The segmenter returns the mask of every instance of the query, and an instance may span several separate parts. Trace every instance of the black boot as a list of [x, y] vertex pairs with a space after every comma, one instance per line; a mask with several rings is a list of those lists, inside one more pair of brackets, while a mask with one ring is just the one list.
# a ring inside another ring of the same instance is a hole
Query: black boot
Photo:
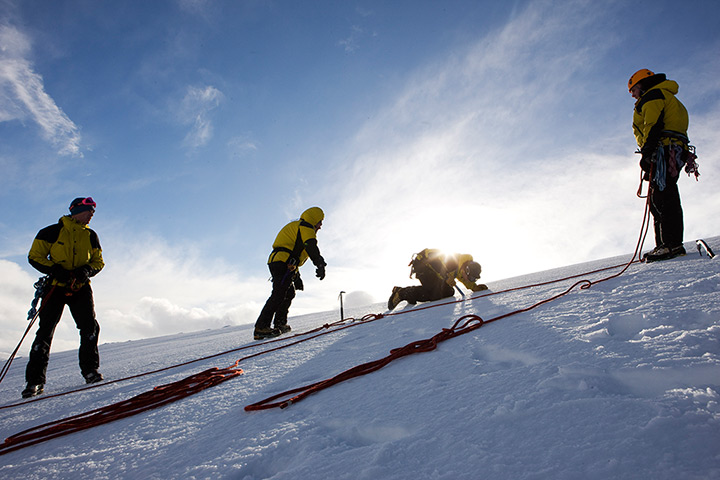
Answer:
[[103, 375], [96, 371], [92, 371], [87, 373], [83, 374], [83, 376], [85, 379], [87, 384], [92, 384], [100, 382], [103, 380]]
[[22, 398], [28, 398], [33, 397], [39, 395], [43, 393], [43, 384], [32, 384], [28, 383], [26, 387], [22, 392]]
[[254, 333], [254, 339], [257, 340], [267, 339], [276, 337], [282, 334], [280, 330], [276, 328], [255, 328]]

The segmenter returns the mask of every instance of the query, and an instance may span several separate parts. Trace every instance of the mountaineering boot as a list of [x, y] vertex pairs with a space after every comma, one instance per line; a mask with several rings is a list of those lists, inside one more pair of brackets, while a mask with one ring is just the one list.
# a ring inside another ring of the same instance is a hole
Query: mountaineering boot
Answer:
[[43, 384], [32, 384], [28, 383], [26, 387], [21, 394], [23, 398], [28, 398], [39, 395], [43, 393]]
[[667, 248], [663, 246], [656, 246], [653, 250], [646, 252], [642, 257], [642, 261], [646, 261], [648, 257], [657, 255], [660, 252]]
[[680, 245], [675, 247], [658, 247], [652, 251], [645, 254], [644, 259], [648, 263], [656, 261], [666, 260], [685, 255], [686, 251], [683, 245]]
[[259, 340], [277, 337], [282, 334], [281, 330], [276, 328], [255, 328], [254, 333], [254, 339]]
[[679, 246], [671, 248], [671, 258], [673, 258], [686, 255], [686, 251], [683, 245], [679, 245]]
[[103, 375], [96, 371], [92, 371], [87, 373], [83, 374], [84, 379], [85, 377], [86, 384], [92, 384], [97, 383], [103, 380]]
[[290, 326], [287, 324], [284, 324], [282, 325], [275, 326], [278, 331], [279, 329], [282, 334], [290, 332], [292, 330]]
[[402, 300], [400, 297], [400, 291], [403, 287], [396, 286], [394, 287], [393, 288], [392, 293], [388, 301], [388, 310], [392, 311]]

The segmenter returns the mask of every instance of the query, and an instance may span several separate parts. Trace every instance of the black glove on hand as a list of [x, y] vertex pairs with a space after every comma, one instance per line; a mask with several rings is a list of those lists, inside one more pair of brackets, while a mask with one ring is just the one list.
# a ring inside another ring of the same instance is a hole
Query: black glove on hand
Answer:
[[325, 265], [323, 264], [319, 265], [321, 266], [317, 266], [316, 271], [316, 277], [320, 279], [321, 280], [323, 280], [325, 277], [326, 272], [325, 271]]
[[300, 290], [300, 291], [304, 290], [304, 285], [299, 273], [298, 272], [293, 279], [293, 283], [295, 290]]
[[51, 271], [50, 275], [57, 281], [62, 283], [66, 283], [70, 281], [71, 276], [71, 272], [67, 270], [59, 264], [56, 264], [51, 267]]
[[84, 266], [73, 270], [71, 273], [72, 278], [74, 279], [76, 283], [83, 284], [87, 282], [89, 278], [90, 274], [90, 267]]
[[641, 169], [645, 172], [650, 172], [652, 165], [652, 160], [654, 149], [645, 148], [641, 150], [641, 155], [640, 165]]

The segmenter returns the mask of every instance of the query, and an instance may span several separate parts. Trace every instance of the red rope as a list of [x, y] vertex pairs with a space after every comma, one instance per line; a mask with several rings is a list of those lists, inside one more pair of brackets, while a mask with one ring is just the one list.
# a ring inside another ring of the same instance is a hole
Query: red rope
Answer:
[[[0, 448], [0, 455], [55, 438], [91, 428], [134, 415], [169, 404], [236, 377], [245, 373], [238, 366], [242, 361], [295, 345], [314, 338], [341, 330], [356, 325], [350, 323], [332, 331], [320, 332], [322, 330], [344, 322], [340, 321], [330, 324], [326, 324], [313, 330], [295, 336], [305, 336], [316, 332], [315, 335], [249, 355], [237, 360], [232, 366], [223, 369], [212, 368], [173, 383], [167, 384], [123, 401], [108, 405], [101, 408], [38, 426], [8, 437]], [[377, 320], [383, 316], [370, 314], [360, 320], [367, 322]], [[270, 343], [282, 339], [275, 339], [262, 344]], [[256, 346], [250, 345], [235, 350]], [[193, 363], [196, 359], [185, 364]], [[206, 358], [211, 358], [218, 355], [214, 355]]]
[[[55, 394], [48, 394], [32, 398], [21, 402], [10, 404], [0, 406], [0, 410], [23, 406], [32, 403], [72, 394], [84, 391], [130, 380], [170, 370], [176, 368], [207, 360], [232, 353], [280, 341], [286, 341], [288, 337], [269, 340], [261, 343], [255, 343], [222, 352], [176, 364], [150, 371], [117, 379], [110, 380]], [[312, 330], [297, 334], [290, 338], [308, 335], [326, 329], [342, 324], [344, 321], [338, 321], [329, 324], [325, 324]], [[366, 321], [364, 317], [358, 321]], [[356, 321], [355, 319], [347, 319], [349, 320]], [[286, 345], [294, 345], [295, 343]]]
[[[0, 448], [0, 455], [48, 440], [138, 414], [145, 411], [157, 408], [189, 396], [243, 374], [238, 365], [245, 360], [295, 345], [314, 338], [355, 326], [351, 323], [331, 331], [327, 331], [241, 358], [233, 365], [224, 369], [212, 368], [173, 383], [158, 387], [129, 399], [78, 415], [34, 427], [7, 438]], [[355, 367], [324, 381], [287, 391], [246, 407], [246, 411], [270, 409], [277, 407], [284, 408], [314, 393], [349, 379], [377, 371], [395, 359], [412, 354], [434, 350], [439, 343], [474, 330], [484, 325], [519, 313], [526, 312], [565, 295], [578, 286], [582, 289], [588, 288], [593, 284], [617, 277], [627, 270], [640, 250], [647, 230], [646, 223], [648, 208], [646, 209], [641, 236], [632, 259], [618, 274], [593, 282], [586, 280], [578, 281], [565, 291], [529, 306], [485, 321], [477, 315], [467, 315], [457, 320], [451, 329], [444, 329], [430, 339], [413, 342], [399, 349], [393, 349], [387, 357]], [[326, 325], [300, 335], [308, 335], [336, 325], [344, 323], [344, 319], [333, 324]], [[379, 319], [385, 316], [369, 314], [361, 319], [365, 323]], [[243, 347], [203, 358], [207, 359], [256, 345], [248, 345]], [[157, 372], [196, 362], [201, 358], [158, 370]], [[414, 312], [455, 302], [448, 302], [410, 310]], [[533, 285], [544, 285], [579, 276], [579, 275]], [[274, 400], [298, 393], [287, 400], [270, 403]], [[531, 287], [525, 286], [506, 290], [504, 292]], [[590, 273], [602, 271], [618, 267], [607, 267]], [[287, 339], [276, 339], [262, 343], [265, 344]], [[126, 378], [135, 378], [148, 373]], [[494, 292], [483, 296], [500, 293]]]
[[[485, 321], [477, 315], [466, 315], [457, 320], [452, 328], [443, 330], [429, 339], [412, 342], [404, 347], [391, 350], [389, 355], [383, 358], [354, 367], [328, 379], [286, 391], [245, 407], [245, 411], [255, 411], [276, 408], [285, 408], [292, 404], [298, 402], [312, 394], [347, 380], [371, 373], [382, 368], [394, 360], [411, 354], [425, 352], [434, 350], [440, 342], [459, 336], [477, 329], [485, 324], [500, 320], [517, 314], [526, 312], [566, 295], [576, 287], [587, 289], [593, 285], [620, 276], [634, 263], [642, 248], [649, 224], [649, 198], [648, 198], [638, 241], [633, 256], [620, 272], [596, 281], [580, 280], [564, 291], [560, 293], [540, 301], [528, 307], [516, 310]], [[540, 283], [533, 286], [537, 286], [578, 277], [578, 274], [564, 279]], [[413, 313], [426, 308], [450, 304], [455, 302], [446, 303], [413, 309]], [[604, 271], [618, 266], [599, 269], [589, 273]], [[525, 286], [503, 291], [505, 292], [529, 287]], [[462, 326], [458, 326], [464, 319], [468, 319]], [[482, 295], [487, 297], [493, 293]]]
[[243, 374], [243, 370], [233, 367], [224, 369], [212, 368], [173, 383], [157, 387], [152, 390], [123, 401], [94, 410], [38, 426], [8, 437], [0, 448], [0, 455], [42, 442], [124, 418], [174, 402]]
[[[485, 321], [477, 315], [466, 315], [457, 320], [451, 328], [443, 330], [429, 339], [412, 342], [403, 347], [391, 350], [389, 355], [383, 358], [354, 367], [328, 379], [301, 387], [286, 391], [245, 407], [245, 411], [254, 411], [275, 408], [285, 408], [292, 404], [297, 402], [314, 393], [353, 378], [369, 374], [382, 368], [394, 360], [412, 354], [431, 351], [435, 349], [439, 343], [475, 330], [486, 324], [514, 315], [531, 310], [541, 305], [567, 294], [577, 286], [591, 283], [585, 279], [574, 284], [564, 292], [539, 302], [529, 307], [517, 310]], [[285, 400], [275, 401], [275, 400], [293, 395]]]

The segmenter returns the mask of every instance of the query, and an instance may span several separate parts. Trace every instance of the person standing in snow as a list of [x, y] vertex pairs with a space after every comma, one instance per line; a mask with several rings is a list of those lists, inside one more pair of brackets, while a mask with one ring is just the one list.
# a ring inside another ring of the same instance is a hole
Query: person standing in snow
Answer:
[[96, 319], [93, 296], [89, 278], [95, 276], [104, 266], [101, 247], [96, 233], [87, 226], [94, 215], [96, 204], [91, 197], [77, 197], [69, 205], [70, 214], [60, 218], [58, 223], [40, 230], [33, 241], [28, 257], [29, 263], [40, 272], [50, 276], [51, 289], [44, 295], [39, 313], [39, 327], [32, 345], [26, 370], [27, 385], [21, 396], [26, 398], [41, 394], [46, 380], [46, 373], [53, 334], [66, 304], [69, 308], [80, 334], [79, 363], [82, 374], [88, 384], [99, 382], [104, 378], [98, 371], [99, 365], [98, 339], [99, 325]]
[[324, 217], [324, 213], [320, 207], [311, 207], [303, 212], [299, 220], [292, 221], [283, 227], [278, 234], [273, 244], [273, 249], [268, 260], [268, 267], [270, 271], [272, 280], [272, 291], [256, 322], [254, 330], [254, 339], [258, 340], [275, 337], [292, 330], [287, 323], [288, 312], [297, 290], [303, 290], [303, 284], [299, 270], [309, 257], [316, 268], [316, 276], [322, 281], [325, 277], [325, 270], [326, 264], [319, 250], [315, 233], [321, 228]]
[[400, 287], [394, 286], [388, 302], [388, 309], [393, 310], [400, 302], [404, 300], [411, 304], [421, 302], [434, 301], [453, 296], [456, 279], [460, 281], [464, 286], [474, 292], [486, 290], [488, 286], [475, 283], [480, 278], [481, 266], [468, 254], [444, 254], [436, 249], [426, 249], [414, 255], [410, 263], [411, 269], [411, 279], [413, 275], [421, 282], [421, 286]]
[[640, 166], [644, 173], [644, 179], [649, 180], [650, 210], [653, 216], [656, 248], [644, 255], [644, 260], [648, 262], [673, 258], [686, 254], [683, 244], [683, 213], [677, 183], [680, 171], [687, 162], [686, 172], [690, 173], [697, 166], [694, 162], [695, 157], [688, 147], [687, 131], [689, 122], [688, 112], [684, 106], [676, 97], [679, 87], [675, 81], [668, 80], [665, 74], [657, 74], [647, 69], [640, 69], [631, 76], [628, 83], [629, 92], [636, 100], [633, 116], [633, 130], [641, 155]]

